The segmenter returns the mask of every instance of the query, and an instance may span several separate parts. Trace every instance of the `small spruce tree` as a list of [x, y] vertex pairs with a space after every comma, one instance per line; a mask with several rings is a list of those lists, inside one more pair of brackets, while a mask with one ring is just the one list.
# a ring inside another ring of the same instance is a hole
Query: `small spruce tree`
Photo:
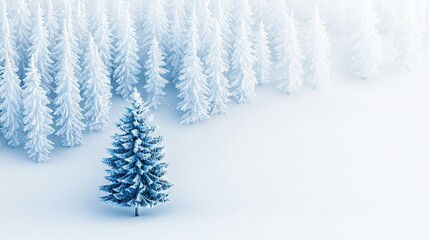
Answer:
[[101, 197], [101, 201], [118, 206], [134, 208], [135, 212], [135, 216], [139, 216], [139, 208], [155, 207], [159, 204], [169, 201], [168, 195], [165, 191], [173, 185], [162, 178], [166, 172], [167, 164], [162, 161], [164, 157], [162, 142], [162, 137], [153, 135], [157, 128], [151, 124], [152, 119], [151, 115], [147, 115], [149, 107], [143, 101], [135, 87], [129, 101], [129, 105], [126, 109], [126, 112], [117, 124], [117, 126], [123, 133], [113, 135], [113, 147], [107, 151], [111, 156], [102, 161], [111, 168], [105, 171], [109, 174], [106, 178], [111, 184], [102, 186], [101, 185], [100, 190], [108, 193], [108, 195]]

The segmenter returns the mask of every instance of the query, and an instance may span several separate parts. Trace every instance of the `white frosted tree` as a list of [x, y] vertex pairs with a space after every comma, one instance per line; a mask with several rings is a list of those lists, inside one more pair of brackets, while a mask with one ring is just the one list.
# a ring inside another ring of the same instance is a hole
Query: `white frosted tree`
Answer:
[[140, 72], [141, 67], [138, 62], [139, 60], [138, 54], [137, 38], [133, 20], [130, 16], [129, 5], [125, 9], [121, 9], [123, 18], [121, 21], [121, 26], [118, 30], [119, 35], [117, 36], [117, 40], [115, 48], [115, 54], [114, 63], [115, 67], [113, 75], [114, 80], [117, 84], [116, 92], [124, 98], [128, 98], [132, 92], [134, 87], [138, 82], [138, 78], [137, 76]]
[[214, 6], [213, 9], [213, 18], [215, 18], [218, 22], [222, 30], [222, 35], [224, 39], [225, 44], [225, 48], [229, 56], [232, 52], [233, 38], [233, 30], [232, 30], [234, 23], [234, 5], [232, 0], [216, 0], [218, 1], [213, 1]]
[[163, 76], [168, 72], [165, 68], [164, 55], [155, 36], [154, 35], [152, 41], [149, 47], [148, 56], [145, 66], [146, 71], [145, 73], [146, 79], [146, 83], [144, 86], [144, 88], [148, 94], [148, 102], [150, 107], [157, 110], [159, 106], [164, 102], [164, 95], [166, 94], [163, 89], [168, 82]]
[[76, 41], [76, 37], [73, 34], [70, 17], [66, 17], [64, 20], [62, 31], [57, 48], [58, 60], [56, 68], [57, 72], [55, 79], [56, 86], [55, 93], [57, 95], [54, 102], [56, 109], [54, 113], [57, 117], [56, 124], [59, 128], [56, 134], [61, 137], [63, 146], [72, 147], [83, 143], [82, 132], [86, 127], [83, 121], [82, 109], [79, 105], [82, 99], [80, 95], [78, 77], [77, 79], [78, 57], [73, 46], [76, 46], [71, 42]]
[[17, 55], [16, 46], [14, 40], [15, 40], [10, 28], [10, 24], [6, 9], [6, 4], [2, 0], [2, 6], [0, 36], [0, 116], [0, 121], [1, 131], [11, 147], [18, 147], [23, 141], [23, 134], [22, 129], [23, 125], [22, 118], [22, 100], [20, 84], [21, 82], [17, 74], [18, 69], [15, 62]]
[[298, 34], [292, 12], [288, 20], [285, 20], [287, 23], [286, 29], [280, 29], [279, 32], [278, 39], [276, 39], [277, 44], [275, 47], [275, 52], [277, 61], [275, 67], [275, 75], [278, 83], [277, 88], [288, 94], [299, 91], [303, 83], [303, 75], [304, 73], [302, 63], [303, 55], [300, 43], [298, 38]]
[[416, 13], [416, 4], [415, 0], [410, 0], [403, 3], [404, 16], [400, 24], [400, 28], [399, 33], [396, 39], [395, 38], [395, 43], [400, 52], [397, 61], [401, 64], [405, 66], [409, 70], [411, 70], [412, 64], [422, 56], [419, 51], [419, 47], [421, 46], [423, 38], [423, 34], [422, 29], [418, 22], [418, 17]]
[[[185, 0], [176, 0], [172, 1], [169, 1], [165, 8], [167, 13], [167, 17], [169, 22], [170, 29], [173, 24], [177, 21], [180, 26], [185, 27], [187, 12], [185, 8]], [[175, 15], [177, 14], [177, 20], [176, 19], [175, 21], [176, 16]]]
[[207, 54], [206, 52], [207, 50], [210, 46], [212, 42], [213, 37], [212, 30], [212, 20], [211, 13], [208, 6], [208, 0], [199, 0], [200, 2], [200, 9], [197, 11], [199, 35], [201, 41], [200, 56], [203, 57]]
[[234, 39], [233, 52], [231, 58], [231, 65], [232, 93], [238, 102], [239, 103], [245, 103], [252, 100], [256, 97], [255, 88], [257, 81], [253, 68], [255, 60], [253, 46], [250, 37], [250, 28], [249, 23], [251, 23], [251, 18], [250, 7], [247, 0], [240, 0], [240, 9], [237, 9], [236, 16], [236, 20], [234, 28]]
[[196, 25], [197, 23], [195, 12], [195, 5], [189, 18], [188, 23], [189, 27], [187, 33], [187, 39], [184, 53], [182, 69], [180, 73], [179, 80], [175, 87], [179, 90], [178, 96], [181, 100], [178, 105], [178, 109], [184, 112], [181, 123], [184, 124], [194, 123], [209, 118], [208, 112], [209, 108], [209, 102], [206, 95], [208, 94], [207, 78], [203, 71], [203, 64], [197, 54], [199, 46], [198, 45], [198, 33]]
[[16, 7], [15, 12], [13, 16], [13, 20], [16, 38], [18, 55], [20, 60], [19, 67], [19, 74], [22, 78], [25, 74], [25, 70], [28, 60], [27, 52], [29, 45], [29, 38], [31, 26], [31, 13], [28, 4], [27, 0], [16, 0]]
[[53, 75], [53, 71], [52, 67], [54, 62], [51, 58], [51, 53], [49, 49], [49, 35], [47, 30], [44, 24], [44, 19], [41, 7], [37, 4], [35, 8], [34, 17], [34, 26], [30, 35], [29, 40], [31, 45], [28, 50], [29, 54], [34, 60], [38, 72], [41, 76], [41, 82], [42, 86], [48, 93], [53, 90], [52, 87], [53, 80], [52, 75]]
[[206, 74], [208, 78], [209, 92], [208, 99], [210, 103], [210, 113], [211, 115], [227, 113], [227, 103], [230, 102], [229, 98], [230, 94], [229, 89], [229, 84], [227, 79], [225, 75], [228, 70], [227, 62], [226, 59], [228, 54], [225, 49], [221, 30], [217, 20], [214, 20], [213, 36], [212, 43], [209, 48], [207, 54], [205, 58]]
[[52, 110], [48, 108], [49, 102], [46, 91], [41, 87], [41, 78], [34, 63], [34, 60], [30, 59], [29, 66], [27, 70], [26, 77], [24, 80], [23, 101], [24, 105], [23, 115], [24, 115], [23, 121], [25, 125], [23, 129], [27, 135], [27, 140], [25, 146], [25, 148], [28, 152], [30, 158], [40, 163], [48, 160], [48, 156], [53, 147], [53, 143], [47, 138], [55, 131], [51, 126], [53, 123], [51, 114]]
[[106, 12], [104, 0], [97, 0], [93, 2], [95, 6], [93, 14], [91, 16], [94, 18], [91, 20], [92, 26], [92, 31], [93, 37], [101, 58], [106, 67], [110, 75], [110, 71], [112, 66], [112, 52], [113, 48], [112, 41], [112, 35], [108, 20], [108, 17]]
[[51, 50], [53, 49], [55, 45], [60, 32], [59, 30], [58, 17], [53, 5], [52, 0], [45, 0], [44, 8], [45, 16], [45, 26], [48, 32], [49, 40], [49, 49]]
[[394, 38], [397, 33], [398, 20], [398, 15], [399, 11], [398, 10], [397, 1], [385, 0], [381, 0], [381, 1], [377, 3], [380, 5], [380, 15], [379, 13], [380, 19], [379, 28], [381, 33], [385, 34], [385, 35]]
[[275, 45], [280, 44], [276, 41], [280, 39], [279, 35], [282, 30], [287, 27], [287, 22], [289, 14], [289, 10], [285, 0], [270, 0], [270, 3], [268, 7], [268, 11], [269, 11], [266, 24], [267, 24], [267, 31], [271, 37], [272, 38], [270, 42], [272, 43], [273, 48], [273, 50]]
[[271, 52], [269, 46], [268, 36], [266, 32], [263, 20], [260, 20], [256, 34], [255, 45], [255, 54], [256, 58], [255, 65], [256, 78], [260, 84], [265, 84], [271, 82], [271, 69], [272, 65], [271, 58]]
[[328, 81], [330, 72], [330, 58], [329, 60], [330, 45], [328, 35], [326, 31], [325, 23], [321, 20], [318, 6], [316, 6], [314, 10], [312, 20], [311, 18], [310, 24], [309, 31], [306, 37], [305, 58], [305, 64], [306, 76], [305, 80], [306, 84], [314, 88], [317, 88]]
[[87, 44], [88, 39], [89, 35], [89, 28], [88, 17], [86, 12], [86, 8], [85, 1], [83, 0], [76, 0], [76, 7], [74, 12], [75, 13], [71, 15], [74, 16], [73, 21], [74, 31], [77, 38], [79, 47], [82, 52], [81, 53], [83, 56], [83, 52], [86, 50], [85, 47]]
[[181, 69], [181, 62], [183, 57], [184, 45], [184, 27], [181, 23], [178, 12], [175, 10], [171, 26], [169, 32], [169, 52], [168, 56], [167, 61], [170, 71], [170, 76], [173, 83], [176, 83]]
[[86, 119], [87, 125], [90, 131], [100, 131], [104, 129], [108, 121], [111, 104], [110, 100], [112, 95], [111, 90], [109, 74], [107, 68], [102, 59], [95, 44], [94, 39], [90, 35], [88, 42], [88, 47], [84, 58], [83, 65], [85, 66], [83, 70], [83, 97], [84, 101], [83, 108], [85, 111], [84, 115]]
[[376, 26], [378, 24], [378, 20], [376, 15], [372, 8], [372, 0], [367, 0], [363, 2], [363, 6], [362, 13], [359, 26], [353, 42], [351, 63], [352, 61], [352, 68], [360, 78], [365, 79], [373, 75], [378, 75], [379, 71], [379, 67], [381, 63], [382, 59], [382, 38]]
[[146, 18], [144, 24], [144, 31], [145, 35], [144, 42], [143, 46], [149, 46], [152, 41], [154, 35], [159, 42], [162, 50], [166, 49], [167, 45], [167, 41], [166, 36], [168, 32], [168, 22], [166, 13], [165, 8], [165, 4], [164, 0], [150, 0], [147, 4], [146, 14]]

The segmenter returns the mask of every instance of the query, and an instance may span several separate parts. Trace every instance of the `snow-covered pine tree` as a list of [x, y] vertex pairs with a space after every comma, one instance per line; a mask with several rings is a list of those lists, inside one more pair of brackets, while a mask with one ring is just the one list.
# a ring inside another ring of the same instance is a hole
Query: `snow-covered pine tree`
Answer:
[[15, 40], [10, 28], [10, 22], [7, 13], [5, 2], [1, 1], [1, 17], [0, 40], [0, 118], [1, 131], [10, 146], [17, 147], [22, 143], [24, 138], [22, 130], [23, 125], [22, 116], [22, 92], [20, 86], [21, 82], [17, 74], [18, 70], [15, 61], [17, 58], [17, 52], [14, 40]]
[[304, 73], [302, 64], [303, 56], [302, 50], [300, 44], [298, 37], [298, 33], [295, 26], [295, 23], [292, 12], [290, 16], [286, 21], [287, 22], [286, 29], [279, 29], [278, 39], [276, 40], [277, 44], [275, 48], [275, 52], [277, 61], [275, 68], [275, 75], [279, 83], [277, 88], [283, 91], [288, 94], [299, 91], [303, 83], [303, 75]]
[[319, 10], [318, 6], [316, 5], [310, 25], [309, 31], [306, 37], [305, 60], [305, 67], [307, 75], [305, 79], [306, 84], [314, 88], [317, 88], [321, 85], [327, 82], [329, 78], [330, 68], [330, 64], [329, 53], [330, 45], [328, 35], [326, 31], [325, 23], [320, 19]]
[[200, 8], [199, 11], [197, 11], [199, 35], [201, 41], [200, 54], [200, 55], [203, 59], [207, 53], [207, 50], [211, 45], [213, 37], [212, 30], [212, 20], [211, 13], [208, 6], [208, 0], [199, 0], [200, 4]]
[[255, 46], [255, 54], [256, 58], [255, 65], [256, 78], [260, 84], [265, 84], [271, 81], [271, 69], [272, 65], [271, 58], [271, 52], [269, 46], [268, 36], [266, 32], [265, 33], [265, 28], [263, 20], [261, 19], [258, 25], [258, 29], [256, 33]]
[[63, 23], [62, 33], [60, 37], [56, 52], [58, 57], [57, 67], [56, 65], [57, 74], [55, 78], [56, 88], [55, 90], [56, 96], [54, 103], [56, 105], [56, 109], [54, 115], [58, 116], [56, 123], [59, 128], [56, 134], [61, 137], [63, 146], [72, 147], [83, 143], [82, 132], [86, 127], [83, 120], [82, 110], [80, 106], [81, 99], [78, 79], [76, 75], [79, 68], [78, 61], [78, 57], [73, 46], [76, 46], [71, 42], [76, 41], [76, 37], [73, 34], [70, 16], [66, 16]]
[[116, 92], [124, 98], [128, 98], [130, 95], [134, 86], [138, 83], [138, 79], [137, 75], [140, 73], [140, 69], [138, 53], [137, 39], [136, 32], [134, 26], [134, 22], [130, 15], [129, 4], [125, 9], [123, 8], [119, 10], [122, 12], [123, 19], [121, 19], [120, 26], [117, 30], [119, 34], [117, 37], [117, 41], [115, 44], [115, 54], [114, 63], [115, 67], [113, 77], [118, 86], [117, 85]]
[[28, 9], [28, 4], [27, 0], [16, 0], [16, 7], [15, 12], [13, 17], [14, 29], [16, 29], [16, 38], [18, 55], [20, 60], [19, 66], [19, 70], [18, 74], [22, 79], [25, 74], [25, 69], [28, 61], [28, 57], [27, 52], [29, 45], [29, 38], [31, 26], [31, 13], [29, 7]]
[[94, 18], [91, 20], [92, 26], [92, 31], [93, 37], [101, 58], [106, 67], [111, 75], [112, 59], [112, 52], [113, 48], [112, 41], [112, 36], [105, 7], [105, 3], [104, 0], [95, 0], [94, 3], [94, 12], [91, 16]]
[[[222, 35], [224, 40], [226, 52], [227, 50], [229, 56], [232, 54], [233, 44], [234, 39], [233, 36], [233, 30], [232, 30], [234, 23], [234, 6], [233, 1], [229, 0], [216, 0], [218, 1], [213, 1], [213, 4], [215, 4], [213, 8], [213, 17], [218, 21], [219, 25], [222, 30]], [[228, 57], [228, 61], [229, 63], [229, 59]]]
[[85, 47], [87, 44], [88, 39], [89, 35], [89, 24], [87, 20], [86, 6], [84, 0], [76, 0], [76, 9], [74, 15], [73, 13], [74, 19], [73, 18], [74, 31], [77, 38], [79, 47], [81, 51], [82, 56], [85, 50], [86, 50]]
[[254, 51], [250, 37], [251, 27], [250, 23], [252, 23], [250, 7], [247, 0], [241, 0], [236, 12], [236, 19], [234, 29], [234, 47], [231, 59], [231, 78], [233, 81], [231, 85], [233, 90], [232, 93], [239, 103], [245, 103], [252, 100], [256, 97], [255, 88], [257, 81], [253, 68], [255, 60]]
[[106, 178], [111, 184], [102, 186], [101, 185], [100, 190], [108, 193], [108, 195], [101, 197], [101, 201], [117, 206], [135, 208], [135, 216], [139, 216], [139, 208], [154, 207], [162, 203], [169, 201], [166, 191], [173, 185], [163, 179], [168, 165], [162, 161], [164, 157], [162, 142], [162, 137], [153, 135], [157, 127], [151, 124], [152, 120], [152, 116], [147, 114], [149, 108], [143, 101], [140, 95], [135, 88], [129, 101], [130, 105], [126, 108], [126, 112], [116, 125], [122, 132], [114, 135], [113, 147], [108, 151], [111, 156], [102, 161], [111, 168], [105, 171], [109, 174]]
[[199, 48], [198, 44], [199, 42], [197, 28], [197, 18], [195, 12], [195, 4], [192, 9], [193, 9], [188, 20], [188, 25], [187, 38], [182, 65], [182, 69], [176, 87], [179, 91], [178, 96], [181, 100], [178, 105], [178, 109], [184, 112], [181, 123], [184, 124], [194, 123], [209, 118], [208, 112], [209, 108], [209, 102], [206, 96], [208, 92], [207, 78], [203, 71], [203, 65], [197, 54]]
[[382, 59], [382, 38], [376, 26], [378, 24], [378, 20], [376, 15], [372, 8], [372, 0], [367, 0], [363, 2], [363, 6], [362, 13], [358, 30], [354, 38], [352, 50], [352, 56], [351, 60], [352, 64], [352, 68], [360, 78], [365, 79], [373, 75], [377, 75], [379, 72], [379, 67], [381, 63]]
[[285, 0], [269, 0], [271, 1], [268, 7], [269, 13], [267, 18], [268, 22], [266, 23], [267, 25], [267, 32], [271, 39], [270, 38], [271, 45], [272, 43], [273, 55], [276, 51], [274, 50], [276, 45], [280, 44], [279, 42], [275, 42], [281, 39], [281, 36], [279, 36], [283, 30], [283, 29], [287, 28], [287, 22], [289, 14], [289, 10]]
[[167, 49], [168, 45], [167, 44], [166, 34], [168, 33], [168, 22], [165, 10], [165, 4], [164, 0], [152, 0], [147, 3], [146, 16], [146, 20], [144, 23], [144, 29], [145, 35], [144, 42], [143, 46], [149, 46], [152, 41], [154, 35], [160, 44], [160, 48], [163, 50]]
[[88, 127], [90, 131], [99, 131], [103, 130], [108, 122], [111, 104], [110, 99], [112, 95], [111, 90], [109, 74], [106, 66], [103, 62], [96, 46], [93, 37], [89, 36], [87, 52], [85, 53], [85, 57], [83, 63], [84, 68], [83, 71], [83, 92], [85, 116]]
[[177, 12], [177, 19], [178, 25], [182, 26], [183, 29], [185, 27], [187, 12], [185, 8], [185, 1], [183, 0], [175, 0], [173, 1], [169, 1], [168, 5], [166, 5], [166, 9], [167, 15], [169, 22], [170, 30], [172, 25], [176, 23], [175, 16]]
[[34, 26], [32, 29], [29, 39], [31, 45], [28, 50], [29, 54], [34, 60], [38, 72], [41, 76], [41, 82], [42, 86], [49, 94], [53, 89], [52, 85], [53, 81], [52, 74], [53, 76], [53, 71], [52, 67], [54, 62], [51, 58], [51, 53], [49, 49], [49, 37], [48, 32], [44, 24], [44, 17], [40, 5], [36, 4], [34, 15]]
[[181, 20], [180, 20], [178, 11], [175, 11], [171, 26], [169, 30], [169, 54], [167, 60], [168, 65], [170, 70], [170, 74], [169, 74], [171, 78], [173, 83], [177, 83], [177, 79], [179, 75], [181, 67], [181, 62], [183, 57], [184, 45], [184, 25], [181, 25]]
[[26, 78], [24, 79], [23, 102], [23, 114], [24, 116], [23, 121], [25, 125], [23, 129], [27, 134], [27, 141], [25, 145], [25, 148], [28, 152], [30, 158], [36, 160], [37, 163], [43, 162], [48, 160], [48, 156], [53, 147], [53, 143], [47, 138], [55, 131], [51, 126], [53, 123], [51, 114], [52, 110], [48, 108], [49, 101], [46, 95], [48, 93], [41, 87], [41, 76], [39, 75], [33, 59], [30, 56], [29, 68], [27, 69]]
[[48, 32], [49, 40], [49, 50], [52, 50], [56, 44], [59, 34], [59, 26], [56, 12], [53, 5], [52, 0], [45, 0], [44, 6], [45, 18], [45, 26]]
[[208, 50], [207, 54], [205, 58], [206, 73], [208, 78], [209, 91], [209, 95], [208, 99], [210, 103], [210, 113], [211, 115], [227, 113], [227, 108], [226, 104], [230, 102], [229, 97], [230, 96], [229, 87], [230, 87], [227, 79], [225, 75], [228, 70], [226, 59], [228, 55], [224, 47], [221, 29], [217, 20], [214, 20], [213, 35], [212, 43]]
[[395, 37], [397, 33], [398, 20], [398, 15], [399, 11], [398, 10], [397, 1], [385, 0], [380, 0], [382, 1], [378, 2], [380, 6], [380, 15], [379, 13], [380, 19], [379, 28], [381, 33], [382, 33], [389, 37]]
[[418, 18], [416, 12], [416, 0], [410, 0], [402, 3], [405, 5], [403, 6], [404, 16], [400, 24], [400, 28], [399, 33], [396, 39], [395, 38], [395, 43], [400, 52], [397, 61], [401, 64], [405, 66], [409, 70], [411, 70], [412, 64], [422, 56], [419, 51], [419, 47], [421, 46], [423, 38], [423, 34], [421, 26], [418, 22]]
[[146, 80], [146, 84], [143, 86], [148, 94], [148, 98], [149, 106], [154, 109], [158, 109], [159, 105], [161, 105], [164, 101], [164, 97], [165, 93], [163, 89], [168, 82], [163, 76], [168, 72], [165, 68], [164, 55], [155, 36], [154, 35], [152, 41], [149, 47], [148, 58], [145, 64], [146, 72], [145, 71]]

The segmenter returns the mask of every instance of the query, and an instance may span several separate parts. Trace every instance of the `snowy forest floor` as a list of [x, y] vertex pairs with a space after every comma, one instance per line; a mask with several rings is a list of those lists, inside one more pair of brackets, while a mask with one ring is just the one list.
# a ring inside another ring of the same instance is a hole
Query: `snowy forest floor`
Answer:
[[[140, 217], [133, 217], [132, 209], [113, 208], [99, 201], [99, 186], [106, 183], [104, 169], [101, 158], [107, 156], [105, 149], [110, 147], [111, 135], [117, 131], [113, 124], [123, 111], [124, 100], [114, 98], [111, 122], [107, 130], [100, 133], [85, 135], [85, 143], [79, 147], [70, 149], [60, 148], [58, 142], [49, 162], [38, 165], [27, 159], [26, 152], [7, 147], [3, 138], [0, 150], [0, 181], [3, 187], [0, 196], [0, 239], [172, 239], [176, 240], [205, 239], [223, 240], [228, 239], [355, 240], [429, 239], [429, 173], [429, 150], [428, 146], [429, 126], [429, 81], [428, 77], [429, 49], [425, 49], [423, 59], [410, 73], [389, 60], [379, 76], [366, 80], [359, 80], [351, 73], [345, 47], [347, 39], [334, 41], [332, 80], [320, 90], [305, 89], [300, 93], [287, 96], [270, 85], [257, 88], [257, 100], [245, 105], [230, 104], [230, 113], [190, 126], [180, 126], [180, 114], [176, 109], [177, 100], [174, 89], [170, 89], [168, 104], [156, 112], [155, 121], [161, 127], [158, 133], [164, 136], [169, 167], [168, 179], [175, 184], [171, 191], [171, 202], [156, 208], [143, 210]], [[385, 59], [393, 59], [396, 53], [388, 43]]]

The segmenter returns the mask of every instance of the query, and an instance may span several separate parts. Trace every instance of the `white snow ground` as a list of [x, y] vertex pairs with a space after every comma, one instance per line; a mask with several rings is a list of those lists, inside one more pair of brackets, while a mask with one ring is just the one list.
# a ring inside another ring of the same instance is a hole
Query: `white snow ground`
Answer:
[[[105, 148], [110, 147], [110, 137], [116, 130], [111, 123], [105, 132], [85, 135], [85, 144], [77, 148], [67, 149], [56, 146], [49, 162], [40, 165], [28, 160], [25, 151], [6, 147], [3, 138], [0, 150], [0, 181], [2, 185], [0, 196], [0, 239], [161, 239], [188, 240], [194, 239], [215, 240], [259, 239], [328, 240], [401, 240], [429, 240], [429, 149], [428, 145], [429, 127], [429, 81], [428, 77], [429, 49], [425, 49], [423, 61], [410, 73], [390, 61], [396, 53], [388, 43], [382, 75], [368, 80], [359, 80], [351, 74], [343, 40], [333, 42], [334, 50], [332, 81], [320, 90], [304, 89], [301, 93], [288, 96], [269, 85], [257, 88], [258, 99], [246, 105], [230, 104], [230, 113], [195, 125], [179, 126], [180, 113], [175, 110], [177, 99], [170, 94], [169, 104], [156, 113], [156, 123], [161, 126], [159, 133], [166, 137], [167, 160], [170, 164], [168, 179], [175, 184], [171, 191], [171, 202], [158, 208], [143, 210], [140, 218], [133, 217], [132, 209], [114, 208], [99, 201], [98, 186], [106, 183], [101, 158], [107, 156]], [[122, 111], [123, 100], [115, 99], [111, 119], [117, 119]]]

